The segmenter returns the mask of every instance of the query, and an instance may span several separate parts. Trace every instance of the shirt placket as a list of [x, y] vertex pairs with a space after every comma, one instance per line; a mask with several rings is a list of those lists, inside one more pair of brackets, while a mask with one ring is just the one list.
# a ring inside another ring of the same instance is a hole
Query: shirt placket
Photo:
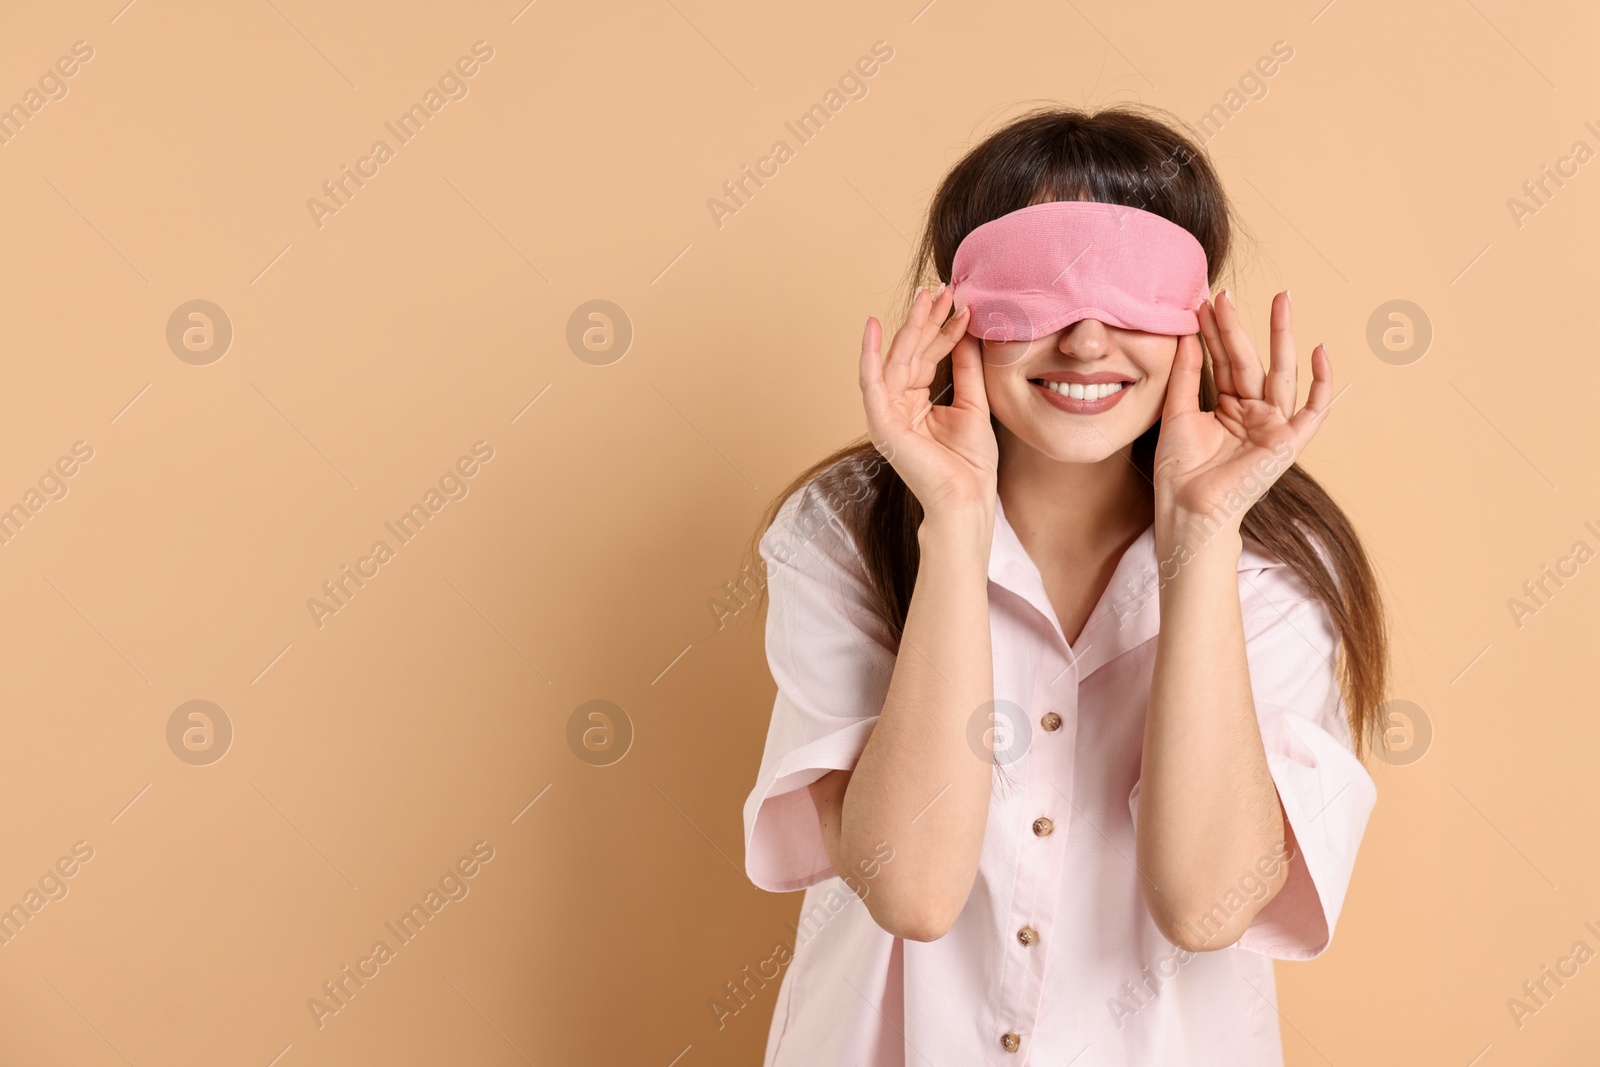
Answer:
[[1032, 739], [1028, 752], [1029, 770], [1026, 803], [1016, 816], [1024, 821], [1010, 913], [1001, 931], [1005, 959], [1001, 1019], [1005, 1028], [999, 1036], [1001, 1050], [1016, 1056], [1001, 1056], [1000, 1063], [1032, 1063], [1032, 1045], [1044, 1012], [1047, 962], [1063, 932], [1058, 926], [1058, 905], [1068, 838], [1073, 826], [1071, 801], [1078, 706], [1078, 672], [1064, 643], [1042, 655], [1032, 690]]
[[[1010, 908], [999, 931], [1000, 988], [989, 1013], [999, 1046], [984, 1062], [1045, 1066], [1034, 1054], [1041, 1022], [1052, 1008], [1045, 996], [1048, 960], [1062, 958], [1070, 932], [1061, 926], [1068, 835], [1077, 828], [1073, 803], [1081, 685], [1100, 666], [1157, 634], [1160, 616], [1155, 602], [1153, 528], [1147, 528], [1122, 556], [1110, 582], [1072, 646], [1068, 644], [1037, 569], [1010, 526], [997, 495], [995, 535], [990, 558], [990, 581], [1029, 605], [1036, 619], [1008, 635], [1014, 639], [1035, 641], [1040, 653], [1031, 665], [1031, 739], [1023, 762], [1027, 768], [1025, 794], [1018, 803], [1006, 805], [1019, 824], [1011, 831], [1018, 843]], [[998, 652], [996, 662], [1013, 664], [1019, 673], [1006, 679], [1022, 684], [1030, 668]], [[1023, 684], [1003, 687], [1022, 695]]]

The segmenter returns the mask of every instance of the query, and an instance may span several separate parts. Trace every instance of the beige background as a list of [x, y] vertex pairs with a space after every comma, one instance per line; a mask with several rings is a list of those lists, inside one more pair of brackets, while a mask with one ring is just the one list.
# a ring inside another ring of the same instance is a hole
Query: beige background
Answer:
[[[19, 101], [77, 40], [94, 53], [0, 150], [6, 252], [0, 259], [0, 508], [20, 504], [78, 440], [94, 453], [0, 550], [3, 713], [0, 908], [20, 902], [79, 840], [94, 854], [0, 951], [0, 1062], [23, 1064], [726, 1064], [759, 1062], [777, 986], [718, 1029], [707, 1002], [788, 935], [800, 898], [758, 892], [741, 875], [741, 805], [756, 772], [772, 696], [754, 611], [719, 633], [707, 603], [724, 591], [762, 505], [803, 465], [862, 430], [854, 367], [861, 318], [890, 306], [932, 189], [969, 144], [1033, 103], [1145, 101], [1195, 123], [1281, 40], [1294, 52], [1207, 144], [1250, 230], [1235, 288], [1260, 337], [1271, 293], [1292, 287], [1303, 353], [1325, 340], [1344, 392], [1306, 459], [1364, 530], [1395, 612], [1395, 695], [1423, 708], [1435, 737], [1420, 762], [1371, 766], [1381, 791], [1333, 947], [1317, 962], [1278, 967], [1288, 1063], [1567, 1064], [1600, 1041], [1600, 963], [1589, 963], [1518, 1029], [1506, 1001], [1600, 926], [1594, 648], [1600, 564], [1587, 564], [1519, 628], [1506, 602], [1581, 539], [1600, 549], [1593, 327], [1600, 164], [1588, 163], [1519, 227], [1506, 202], [1580, 141], [1600, 150], [1594, 13], [1584, 4], [1297, 2], [1199, 4], [730, 4], [711, 0], [363, 5], [98, 0], [6, 7], [0, 31], [0, 104]], [[481, 840], [494, 855], [432, 922], [319, 1030], [306, 1003]], [[456, 499], [320, 629], [306, 606], [479, 440], [494, 450]], [[479, 40], [494, 57], [320, 229], [306, 205]], [[595, 698], [623, 707], [636, 735], [620, 763], [586, 766], [566, 743], [569, 715]], [[636, 331], [624, 359], [596, 367], [567, 347], [568, 317], [593, 298], [617, 303]], [[1394, 298], [1419, 304], [1435, 333], [1421, 361], [1392, 366], [1367, 347], [1367, 319]], [[196, 367], [168, 348], [168, 317], [196, 298], [219, 304], [235, 330], [224, 358]], [[196, 767], [168, 747], [167, 721], [188, 700], [214, 701], [235, 730], [224, 759]], [[880, 39], [894, 55], [809, 145], [784, 130]], [[782, 137], [796, 156], [720, 229], [705, 202]]]

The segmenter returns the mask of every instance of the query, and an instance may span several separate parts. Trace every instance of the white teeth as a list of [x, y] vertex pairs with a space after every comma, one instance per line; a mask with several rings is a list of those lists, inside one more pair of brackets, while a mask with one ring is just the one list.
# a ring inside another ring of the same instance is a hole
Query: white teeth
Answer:
[[1084, 384], [1047, 381], [1044, 384], [1053, 391], [1075, 399], [1096, 400], [1101, 399], [1121, 390], [1124, 386], [1120, 382]]

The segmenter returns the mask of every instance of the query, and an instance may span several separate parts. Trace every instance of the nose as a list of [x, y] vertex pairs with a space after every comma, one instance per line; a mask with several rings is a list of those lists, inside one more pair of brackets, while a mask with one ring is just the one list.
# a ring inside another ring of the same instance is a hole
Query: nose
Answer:
[[1064, 355], [1087, 362], [1104, 358], [1109, 352], [1112, 337], [1105, 323], [1087, 317], [1063, 329], [1057, 346]]

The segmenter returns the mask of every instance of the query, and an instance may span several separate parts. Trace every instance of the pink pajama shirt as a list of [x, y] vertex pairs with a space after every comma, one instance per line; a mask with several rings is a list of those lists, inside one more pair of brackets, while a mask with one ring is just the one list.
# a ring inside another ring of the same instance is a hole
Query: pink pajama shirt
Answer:
[[[1310, 960], [1328, 947], [1377, 790], [1353, 753], [1335, 672], [1337, 634], [1327, 610], [1287, 566], [1247, 539], [1237, 567], [1250, 677], [1269, 767], [1297, 843], [1287, 883], [1233, 946], [1203, 953], [1182, 952], [1163, 938], [1146, 909], [1133, 861], [1142, 741], [1159, 628], [1157, 563], [1151, 527], [1127, 549], [1074, 647], [1065, 640], [1037, 570], [997, 503], [988, 584], [996, 705], [1021, 709], [1022, 721], [1005, 726], [977, 877], [964, 910], [946, 935], [932, 942], [903, 941], [882, 930], [829, 863], [808, 785], [831, 770], [853, 768], [881, 709], [896, 661], [890, 631], [873, 610], [859, 555], [818, 490], [810, 488], [787, 501], [760, 544], [770, 577], [766, 648], [777, 691], [758, 779], [744, 806], [747, 874], [758, 887], [805, 892], [766, 1050], [766, 1067], [884, 1067], [888, 1065], [1033, 1067], [1263, 1067], [1282, 1064], [1272, 958]], [[1212, 914], [1234, 914], [1266, 888], [1259, 871], [1247, 869]], [[1262, 873], [1280, 857], [1262, 857]]]

